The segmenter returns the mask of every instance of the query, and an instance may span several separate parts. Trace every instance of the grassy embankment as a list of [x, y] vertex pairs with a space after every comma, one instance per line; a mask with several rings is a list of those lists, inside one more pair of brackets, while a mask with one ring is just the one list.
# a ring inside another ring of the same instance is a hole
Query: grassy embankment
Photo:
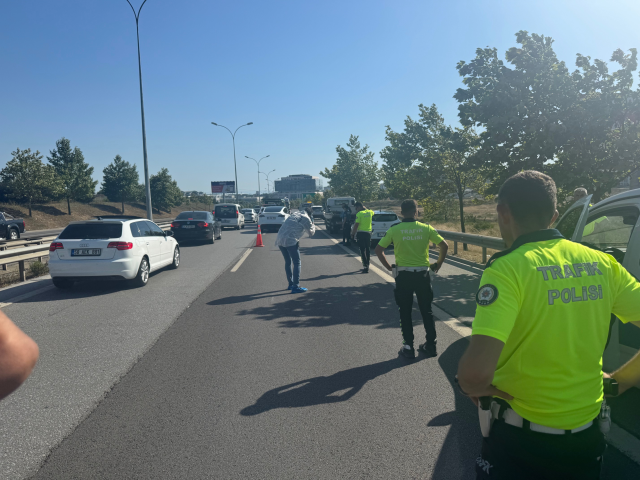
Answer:
[[[95, 201], [87, 204], [72, 202], [71, 207], [72, 214], [68, 216], [66, 200], [43, 205], [33, 205], [32, 210], [32, 217], [28, 217], [28, 209], [25, 205], [12, 203], [0, 203], [0, 211], [9, 213], [15, 217], [20, 217], [25, 219], [27, 229], [26, 234], [30, 231], [59, 228], [64, 228], [70, 221], [87, 220], [102, 215], [116, 215], [121, 213], [121, 203]], [[154, 211], [154, 219], [168, 219], [173, 218], [182, 211], [191, 210], [209, 210], [210, 205], [194, 203], [185, 204], [179, 207], [174, 207], [171, 212], [160, 212]], [[44, 255], [42, 263], [34, 261], [26, 262], [28, 280], [48, 273], [47, 261], [48, 256]], [[18, 264], [8, 265], [6, 271], [0, 270], [0, 288], [19, 281]], [[130, 215], [142, 217], [146, 217], [146, 206], [138, 203], [125, 203], [125, 215]]]

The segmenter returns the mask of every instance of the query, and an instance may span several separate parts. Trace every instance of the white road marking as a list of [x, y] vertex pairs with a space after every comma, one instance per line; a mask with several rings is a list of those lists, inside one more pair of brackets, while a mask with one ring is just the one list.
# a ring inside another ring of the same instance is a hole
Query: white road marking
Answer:
[[[612, 423], [610, 432], [606, 436], [608, 442], [615, 448], [619, 450], [634, 462], [640, 464], [640, 440], [616, 424]], [[453, 317], [434, 304], [432, 306], [434, 317], [456, 332], [464, 338], [470, 338], [472, 331], [471, 327]], [[395, 283], [394, 277], [371, 263], [370, 269], [388, 283]], [[343, 245], [337, 240], [329, 236], [324, 230], [320, 230], [331, 240], [359, 262], [360, 258], [354, 252]]]
[[37, 295], [38, 295], [55, 288], [52, 284], [48, 286], [12, 298], [5, 302], [0, 303], [0, 309], [5, 308], [13, 304]]
[[231, 273], [235, 273], [240, 267], [252, 251], [254, 249], [250, 246], [247, 250], [236, 264], [231, 270]]

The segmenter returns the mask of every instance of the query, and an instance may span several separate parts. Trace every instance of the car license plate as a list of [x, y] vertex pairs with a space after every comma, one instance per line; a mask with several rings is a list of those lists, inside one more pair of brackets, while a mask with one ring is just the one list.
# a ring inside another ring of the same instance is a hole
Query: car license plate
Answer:
[[183, 225], [182, 228], [191, 229], [195, 228], [195, 225]]
[[101, 254], [101, 249], [72, 249], [71, 252], [71, 256], [100, 256]]
[[268, 220], [274, 220], [277, 218], [275, 217], [267, 217]]
[[223, 218], [222, 223], [230, 223], [230, 220], [228, 219], [224, 219]]
[[380, 237], [384, 237], [385, 235], [385, 233], [378, 233], [377, 236]]

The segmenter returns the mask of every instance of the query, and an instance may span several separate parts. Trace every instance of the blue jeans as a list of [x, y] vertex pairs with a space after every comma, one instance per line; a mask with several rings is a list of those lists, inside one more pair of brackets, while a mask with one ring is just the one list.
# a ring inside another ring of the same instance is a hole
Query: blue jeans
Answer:
[[[301, 261], [300, 257], [299, 244], [288, 247], [279, 247], [285, 260], [285, 271], [289, 285], [293, 285], [295, 287], [299, 287], [299, 283], [301, 268]], [[292, 273], [291, 265], [293, 261], [293, 271]]]

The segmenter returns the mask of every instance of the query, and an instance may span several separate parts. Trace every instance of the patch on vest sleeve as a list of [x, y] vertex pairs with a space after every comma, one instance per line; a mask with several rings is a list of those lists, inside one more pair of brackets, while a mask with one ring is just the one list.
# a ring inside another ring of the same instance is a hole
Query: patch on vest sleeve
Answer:
[[476, 295], [476, 303], [481, 306], [486, 306], [492, 304], [498, 297], [498, 290], [495, 286], [490, 284], [485, 285], [480, 287]]

